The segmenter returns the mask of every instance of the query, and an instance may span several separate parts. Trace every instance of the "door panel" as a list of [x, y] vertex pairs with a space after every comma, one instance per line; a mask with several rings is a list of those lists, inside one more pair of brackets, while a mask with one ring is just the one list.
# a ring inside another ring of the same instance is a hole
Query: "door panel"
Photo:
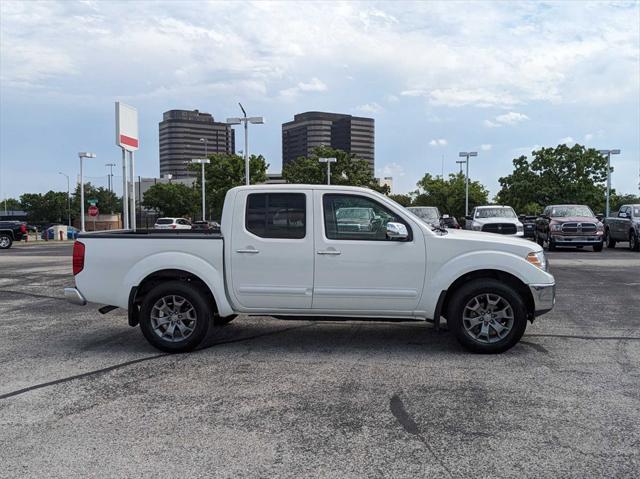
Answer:
[[287, 192], [251, 193], [245, 190], [238, 194], [233, 218], [244, 218], [234, 222], [230, 244], [231, 267], [230, 272], [232, 292], [238, 303], [244, 308], [264, 310], [305, 309], [311, 308], [313, 281], [313, 198], [310, 192]]
[[[424, 236], [417, 226], [405, 218], [400, 217], [375, 199], [364, 195], [337, 195], [329, 191], [315, 190], [314, 194], [316, 251], [313, 302], [313, 309], [331, 312], [367, 311], [376, 315], [410, 315], [416, 308], [423, 290], [425, 273], [425, 251]], [[416, 233], [409, 241], [392, 241], [386, 239], [386, 222], [400, 220]]]

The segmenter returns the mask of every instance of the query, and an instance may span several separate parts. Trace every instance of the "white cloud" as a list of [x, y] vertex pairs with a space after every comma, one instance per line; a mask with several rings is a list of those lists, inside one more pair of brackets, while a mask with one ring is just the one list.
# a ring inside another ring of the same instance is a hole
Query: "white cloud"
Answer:
[[529, 117], [525, 114], [511, 111], [507, 113], [499, 115], [495, 117], [494, 121], [490, 120], [484, 120], [483, 124], [489, 128], [497, 128], [506, 125], [515, 125], [524, 121], [529, 120]]
[[492, 145], [490, 144], [483, 144], [479, 147], [484, 151], [488, 151], [492, 149]]
[[570, 135], [559, 140], [560, 145], [561, 144], [570, 145], [575, 144], [575, 142], [574, 140]]
[[372, 103], [368, 103], [361, 105], [357, 106], [355, 109], [364, 113], [372, 114], [375, 113], [382, 111], [382, 106], [375, 102], [370, 102]]
[[395, 162], [393, 162], [383, 166], [383, 167], [376, 170], [379, 177], [391, 177], [396, 178], [401, 177], [405, 175], [405, 171], [402, 165]]
[[298, 97], [301, 92], [321, 92], [327, 90], [327, 85], [316, 77], [313, 77], [310, 81], [306, 82], [301, 82], [297, 83], [294, 87], [287, 88], [280, 91], [280, 96], [286, 99], [294, 99]]
[[439, 139], [432, 139], [429, 143], [430, 146], [446, 146], [448, 143], [446, 139], [441, 138]]
[[594, 136], [592, 133], [588, 133], [584, 135], [584, 138], [585, 142], [588, 142], [592, 140]]

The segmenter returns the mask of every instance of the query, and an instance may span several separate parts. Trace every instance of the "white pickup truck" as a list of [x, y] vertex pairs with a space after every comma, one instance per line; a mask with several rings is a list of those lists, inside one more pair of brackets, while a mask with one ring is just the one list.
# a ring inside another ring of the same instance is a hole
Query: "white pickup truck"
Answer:
[[[519, 341], [529, 320], [552, 309], [555, 301], [555, 280], [548, 272], [543, 249], [533, 242], [480, 232], [441, 229], [429, 225], [387, 197], [365, 188], [312, 185], [264, 185], [233, 188], [226, 194], [220, 233], [173, 230], [116, 231], [81, 234], [74, 245], [73, 264], [76, 288], [65, 288], [65, 297], [74, 304], [101, 303], [103, 312], [118, 307], [127, 309], [131, 327], [139, 324], [146, 339], [162, 351], [177, 352], [192, 350], [207, 336], [239, 314], [258, 316], [357, 319], [388, 318], [439, 322], [445, 317], [449, 329], [464, 347], [475, 352], [495, 353], [505, 351]], [[370, 213], [365, 220], [359, 212], [366, 209]]]

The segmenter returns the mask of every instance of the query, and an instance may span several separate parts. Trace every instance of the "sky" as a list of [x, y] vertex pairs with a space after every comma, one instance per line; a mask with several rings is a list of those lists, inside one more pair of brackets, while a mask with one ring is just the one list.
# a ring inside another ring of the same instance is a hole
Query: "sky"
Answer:
[[[376, 176], [393, 176], [395, 194], [415, 190], [417, 181], [427, 172], [436, 175], [458, 171], [459, 151], [478, 150], [470, 165], [470, 178], [482, 182], [493, 195], [499, 190], [498, 178], [512, 172], [512, 159], [539, 147], [578, 143], [601, 149], [621, 148], [622, 153], [613, 158], [612, 186], [620, 193], [638, 193], [640, 165], [640, 2], [576, 1], [548, 2], [321, 2], [19, 1], [1, 0], [0, 5], [0, 199], [28, 192], [65, 191], [66, 180], [59, 171], [76, 180], [79, 170], [78, 151], [96, 152], [97, 159], [85, 161], [85, 177], [92, 183], [107, 186], [107, 162], [121, 164], [121, 152], [115, 144], [114, 101], [122, 101], [138, 108], [141, 148], [136, 154], [136, 173], [148, 178], [159, 176], [158, 123], [168, 109], [198, 109], [212, 114], [217, 121], [241, 114], [237, 102], [241, 101], [250, 116], [265, 116], [266, 124], [251, 126], [249, 151], [265, 155], [271, 172], [281, 172], [281, 124], [310, 109], [374, 117]], [[242, 150], [243, 132], [237, 131], [237, 148]]]

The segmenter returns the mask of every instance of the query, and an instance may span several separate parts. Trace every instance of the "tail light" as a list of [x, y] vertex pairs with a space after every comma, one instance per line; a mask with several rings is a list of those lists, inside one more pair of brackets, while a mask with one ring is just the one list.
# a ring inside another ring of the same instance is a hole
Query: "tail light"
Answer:
[[23, 234], [27, 233], [27, 229], [26, 224], [25, 225], [24, 223], [20, 225], [20, 232]]
[[78, 241], [74, 242], [72, 262], [73, 272], [74, 276], [83, 270], [84, 265], [85, 249], [85, 245]]

